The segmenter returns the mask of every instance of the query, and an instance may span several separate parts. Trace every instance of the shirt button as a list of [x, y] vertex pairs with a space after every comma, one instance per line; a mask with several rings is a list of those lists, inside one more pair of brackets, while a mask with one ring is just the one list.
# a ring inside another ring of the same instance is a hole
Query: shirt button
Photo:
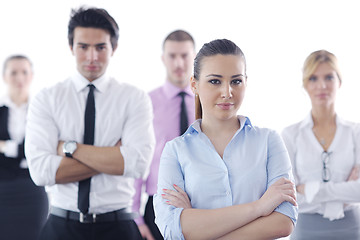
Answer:
[[226, 195], [230, 195], [230, 191], [226, 191]]

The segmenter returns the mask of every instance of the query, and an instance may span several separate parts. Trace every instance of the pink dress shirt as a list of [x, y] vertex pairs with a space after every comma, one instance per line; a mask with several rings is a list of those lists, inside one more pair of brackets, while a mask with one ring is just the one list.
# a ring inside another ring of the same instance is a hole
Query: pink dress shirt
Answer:
[[[153, 105], [154, 121], [153, 123], [155, 132], [156, 142], [155, 150], [152, 162], [151, 162], [149, 175], [146, 180], [140, 179], [135, 180], [135, 186], [136, 192], [134, 196], [133, 209], [134, 212], [139, 212], [141, 201], [142, 186], [145, 185], [145, 190], [147, 194], [151, 196], [155, 194], [157, 190], [158, 171], [159, 167], [161, 153], [166, 143], [171, 140], [180, 135], [180, 122], [181, 98], [178, 94], [182, 91], [186, 92], [185, 99], [186, 107], [188, 115], [188, 120], [189, 126], [195, 119], [195, 104], [194, 95], [191, 90], [190, 86], [184, 89], [178, 88], [166, 80], [165, 84], [149, 93]], [[145, 224], [141, 213], [140, 217], [135, 220], [138, 225]]]

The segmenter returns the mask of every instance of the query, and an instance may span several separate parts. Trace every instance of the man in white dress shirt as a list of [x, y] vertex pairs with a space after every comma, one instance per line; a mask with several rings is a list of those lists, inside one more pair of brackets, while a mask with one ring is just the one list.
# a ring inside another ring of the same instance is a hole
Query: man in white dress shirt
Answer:
[[108, 64], [117, 47], [119, 32], [117, 23], [104, 9], [92, 8], [81, 8], [72, 11], [68, 27], [68, 36], [70, 49], [76, 60], [76, 71], [72, 76], [50, 88], [42, 90], [30, 103], [26, 133], [25, 150], [32, 179], [37, 185], [45, 186], [50, 195], [51, 209], [49, 218], [42, 232], [41, 239], [103, 239], [142, 239], [134, 220], [134, 214], [128, 211], [131, 205], [134, 192], [134, 179], [143, 177], [151, 160], [155, 143], [152, 122], [152, 112], [151, 101], [146, 93], [125, 83], [121, 83], [105, 74]]

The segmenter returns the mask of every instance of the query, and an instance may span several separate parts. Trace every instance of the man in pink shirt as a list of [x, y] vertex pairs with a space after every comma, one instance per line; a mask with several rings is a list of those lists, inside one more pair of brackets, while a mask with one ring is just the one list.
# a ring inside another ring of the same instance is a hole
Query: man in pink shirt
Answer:
[[163, 51], [162, 60], [166, 69], [166, 82], [162, 85], [149, 93], [152, 101], [154, 114], [154, 125], [156, 140], [156, 144], [154, 156], [151, 164], [149, 176], [145, 180], [141, 179], [137, 179], [135, 183], [136, 193], [134, 197], [133, 211], [139, 212], [143, 184], [145, 187], [145, 191], [149, 196], [143, 216], [135, 220], [144, 239], [150, 240], [163, 238], [154, 221], [153, 199], [152, 198], [157, 189], [158, 171], [161, 153], [166, 143], [176, 137], [183, 134], [187, 128], [195, 119], [195, 108], [194, 97], [189, 84], [192, 71], [195, 54], [195, 44], [191, 35], [183, 30], [176, 30], [168, 35], [163, 42]]

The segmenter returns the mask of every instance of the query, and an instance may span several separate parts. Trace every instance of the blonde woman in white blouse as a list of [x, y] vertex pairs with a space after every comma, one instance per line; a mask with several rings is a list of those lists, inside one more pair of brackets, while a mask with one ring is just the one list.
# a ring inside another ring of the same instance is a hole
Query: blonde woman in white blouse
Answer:
[[310, 54], [304, 63], [303, 72], [303, 85], [310, 98], [312, 106], [311, 112], [300, 122], [285, 128], [282, 135], [286, 145], [292, 162], [298, 196], [299, 214], [297, 225], [290, 239], [360, 239], [360, 220], [359, 211], [355, 204], [360, 201], [360, 186], [359, 173], [360, 153], [359, 130], [356, 124], [341, 119], [335, 112], [335, 104], [336, 94], [342, 82], [335, 55], [325, 50], [320, 50]]

